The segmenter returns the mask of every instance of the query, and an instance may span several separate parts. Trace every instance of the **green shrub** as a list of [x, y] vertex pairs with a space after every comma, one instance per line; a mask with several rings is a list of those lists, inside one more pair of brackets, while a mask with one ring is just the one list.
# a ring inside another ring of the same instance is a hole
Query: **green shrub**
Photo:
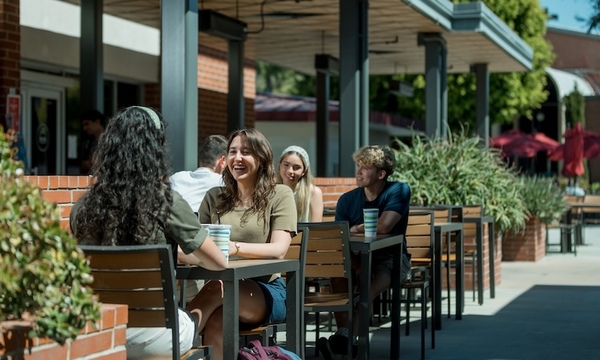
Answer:
[[100, 308], [87, 284], [91, 283], [89, 263], [76, 245], [75, 239], [59, 225], [60, 215], [56, 205], [43, 199], [41, 190], [23, 178], [22, 164], [14, 160], [9, 140], [0, 126], [0, 303], [0, 321], [26, 318], [32, 320], [32, 330], [28, 336], [48, 337], [63, 345], [68, 338], [75, 338], [88, 321], [96, 322], [100, 317]]
[[521, 196], [522, 190], [515, 170], [507, 166], [500, 156], [498, 150], [481, 147], [479, 137], [470, 137], [463, 133], [451, 135], [449, 140], [432, 140], [415, 135], [410, 146], [398, 140], [396, 142], [399, 149], [396, 153], [398, 165], [391, 179], [407, 182], [412, 190], [411, 204], [426, 206], [435, 205], [483, 205], [485, 213], [494, 217], [496, 226], [502, 231], [508, 230], [515, 231], [523, 229], [528, 213]]
[[553, 179], [534, 176], [524, 176], [519, 179], [520, 184], [523, 188], [522, 193], [522, 198], [526, 208], [530, 217], [534, 216], [538, 218], [544, 223], [550, 223], [558, 221], [561, 217], [568, 209], [568, 204], [564, 201], [563, 193], [560, 187]]

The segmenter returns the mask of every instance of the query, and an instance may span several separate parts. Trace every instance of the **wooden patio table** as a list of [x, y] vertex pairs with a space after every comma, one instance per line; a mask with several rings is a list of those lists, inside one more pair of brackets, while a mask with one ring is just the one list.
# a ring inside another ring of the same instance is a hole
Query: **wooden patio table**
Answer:
[[[221, 280], [223, 284], [223, 359], [237, 359], [239, 347], [239, 280], [280, 273], [286, 273], [287, 286], [286, 291], [287, 298], [286, 303], [287, 312], [286, 323], [286, 349], [298, 354], [302, 354], [301, 327], [302, 297], [299, 274], [299, 260], [252, 259], [252, 260], [246, 259], [242, 260], [230, 260], [227, 269], [220, 271], [212, 271], [200, 267], [178, 264], [176, 271], [176, 278], [183, 280]], [[182, 293], [181, 300], [185, 301], [185, 283], [181, 285]]]
[[[393, 252], [393, 274], [400, 274], [402, 258], [402, 244], [404, 240], [404, 235], [379, 235], [372, 238], [357, 234], [351, 234], [350, 241], [350, 247], [352, 251], [358, 253], [360, 257], [360, 295], [358, 307], [359, 327], [358, 359], [369, 359], [370, 348], [369, 341], [370, 299], [371, 268], [372, 256], [372, 252], [378, 250], [388, 248]], [[390, 335], [390, 359], [400, 359], [400, 303], [401, 281], [400, 276], [392, 276], [392, 302], [391, 317], [392, 323]]]

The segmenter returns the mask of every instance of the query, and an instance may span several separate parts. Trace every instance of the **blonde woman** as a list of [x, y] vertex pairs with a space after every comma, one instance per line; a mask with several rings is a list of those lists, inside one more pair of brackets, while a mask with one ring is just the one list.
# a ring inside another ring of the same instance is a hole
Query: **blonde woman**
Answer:
[[290, 187], [294, 193], [294, 198], [296, 203], [298, 222], [321, 222], [323, 214], [323, 197], [321, 189], [313, 184], [314, 181], [310, 171], [310, 161], [307, 153], [302, 147], [296, 146], [290, 146], [285, 149], [280, 157], [279, 163], [278, 182], [286, 185]]

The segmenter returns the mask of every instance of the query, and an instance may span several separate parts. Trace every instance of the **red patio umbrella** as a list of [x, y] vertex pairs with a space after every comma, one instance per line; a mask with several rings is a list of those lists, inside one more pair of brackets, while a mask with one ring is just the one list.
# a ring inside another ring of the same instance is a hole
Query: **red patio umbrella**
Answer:
[[577, 123], [574, 128], [567, 129], [565, 133], [565, 141], [563, 149], [564, 161], [564, 165], [562, 171], [562, 175], [566, 177], [576, 177], [581, 175], [585, 172], [583, 163], [584, 153], [584, 137], [583, 130], [580, 123]]
[[[584, 159], [600, 158], [600, 134], [593, 131], [587, 130], [583, 130], [583, 155]], [[550, 155], [549, 159], [553, 161], [558, 161], [564, 159], [564, 144], [559, 147]]]
[[490, 139], [490, 143], [492, 147], [499, 148], [505, 156], [526, 157], [528, 158], [536, 156], [539, 151], [553, 152], [560, 144], [555, 140], [539, 132], [531, 134], [526, 134], [518, 130], [513, 129], [499, 135]]

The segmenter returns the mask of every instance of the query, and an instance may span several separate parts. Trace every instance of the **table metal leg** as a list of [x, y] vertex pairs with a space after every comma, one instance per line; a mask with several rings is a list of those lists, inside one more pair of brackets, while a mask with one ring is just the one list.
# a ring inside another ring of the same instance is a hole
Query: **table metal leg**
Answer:
[[489, 255], [490, 277], [490, 296], [492, 299], [495, 298], [495, 247], [494, 228], [493, 223], [487, 223], [488, 230], [489, 244]]
[[462, 315], [464, 308], [464, 231], [460, 230], [456, 237], [456, 266], [455, 271], [456, 281], [456, 320], [462, 320]]
[[[400, 308], [401, 282], [402, 280], [400, 276], [393, 276], [392, 281], [392, 297], [391, 320], [392, 322], [390, 344], [390, 359], [400, 359]], [[393, 250], [394, 254], [393, 267], [393, 274], [400, 274], [402, 267], [402, 245], [396, 245]]]
[[434, 310], [434, 322], [436, 330], [442, 330], [442, 313], [441, 309], [442, 289], [442, 283], [441, 279], [442, 275], [441, 266], [442, 252], [442, 248], [441, 244], [442, 240], [442, 234], [439, 229], [435, 230], [434, 239], [433, 275], [432, 278], [433, 297], [432, 301], [435, 303]]
[[478, 301], [479, 305], [482, 305], [484, 301], [484, 285], [483, 258], [484, 254], [483, 249], [483, 225], [481, 221], [476, 222], [476, 233], [477, 259], [477, 263], [478, 297]]
[[286, 348], [304, 358], [304, 339], [302, 319], [303, 307], [303, 295], [301, 291], [300, 277], [296, 271], [286, 273], [287, 280], [286, 295], [287, 314], [286, 321]]
[[223, 281], [224, 294], [223, 299], [223, 359], [237, 359], [239, 347], [239, 284], [237, 280], [235, 280], [236, 284], [232, 281]]
[[360, 255], [361, 260], [360, 279], [360, 292], [358, 308], [359, 325], [358, 356], [359, 359], [369, 359], [370, 349], [369, 344], [369, 340], [370, 300], [370, 289], [371, 267], [371, 252], [365, 252]]

